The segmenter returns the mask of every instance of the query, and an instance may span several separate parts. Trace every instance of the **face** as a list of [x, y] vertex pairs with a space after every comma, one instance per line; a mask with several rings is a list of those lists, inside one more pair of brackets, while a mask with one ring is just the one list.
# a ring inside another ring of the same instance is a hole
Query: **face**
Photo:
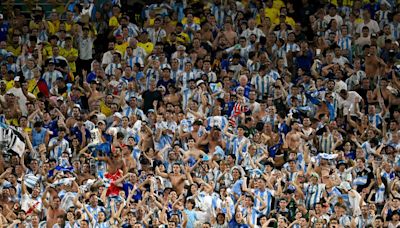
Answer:
[[180, 172], [180, 166], [178, 165], [174, 165], [173, 168], [173, 172], [176, 174]]

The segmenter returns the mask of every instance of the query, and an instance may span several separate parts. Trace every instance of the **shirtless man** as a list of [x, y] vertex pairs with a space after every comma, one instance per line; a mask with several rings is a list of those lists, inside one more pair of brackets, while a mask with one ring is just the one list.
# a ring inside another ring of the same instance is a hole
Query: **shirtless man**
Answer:
[[79, 185], [81, 185], [87, 180], [92, 179], [96, 179], [96, 177], [95, 177], [91, 174], [90, 173], [90, 164], [88, 163], [84, 163], [82, 166], [82, 171], [79, 175], [78, 178], [77, 182], [78, 180]]
[[236, 44], [237, 42], [237, 33], [233, 30], [232, 23], [230, 22], [225, 22], [224, 27], [224, 31], [222, 32], [225, 36], [230, 46], [232, 46]]
[[203, 131], [202, 133], [201, 127], [203, 124], [201, 120], [195, 120], [193, 124], [193, 129], [191, 133], [190, 131], [190, 138], [192, 138], [198, 146], [202, 142], [207, 138], [207, 136]]
[[215, 147], [219, 146], [223, 149], [225, 149], [226, 145], [226, 143], [222, 138], [221, 130], [218, 126], [214, 126], [211, 130], [207, 137], [207, 139], [204, 143], [208, 144], [208, 153], [211, 154], [215, 151]]
[[47, 209], [46, 217], [47, 219], [46, 224], [48, 228], [52, 228], [55, 223], [56, 225], [58, 216], [66, 214], [64, 210], [60, 208], [61, 199], [57, 196], [51, 197], [52, 199], [53, 200], [49, 203], [46, 198], [47, 194], [48, 193], [50, 189], [48, 185], [45, 190], [41, 199], [42, 199], [43, 206]]
[[173, 187], [177, 194], [178, 195], [182, 194], [184, 190], [184, 181], [188, 179], [189, 180], [191, 180], [191, 176], [190, 174], [189, 167], [185, 167], [184, 172], [186, 174], [181, 174], [181, 168], [179, 164], [178, 163], [174, 163], [173, 165], [173, 169], [172, 173], [167, 174], [160, 171], [158, 165], [155, 170], [156, 171], [156, 175], [158, 175], [164, 178], [169, 179]]
[[292, 129], [286, 136], [286, 142], [289, 149], [293, 151], [298, 151], [299, 148], [301, 143], [301, 139], [304, 135], [301, 131], [299, 123], [295, 122], [293, 122], [292, 125]]
[[167, 95], [163, 98], [164, 102], [168, 103], [172, 103], [174, 105], [179, 105], [181, 98], [181, 96], [178, 92], [177, 94], [177, 89], [174, 85], [170, 84], [168, 87], [169, 94]]
[[75, 124], [77, 122], [77, 118], [81, 115], [80, 108], [75, 106], [75, 107], [72, 108], [72, 116], [70, 117], [66, 120], [66, 125], [68, 129], [72, 128]]
[[111, 152], [110, 157], [98, 157], [94, 159], [100, 161], [105, 161], [107, 164], [107, 172], [104, 176], [111, 181], [110, 186], [107, 190], [107, 196], [110, 195], [118, 195], [119, 193], [119, 188], [113, 183], [117, 180], [125, 174], [123, 173], [127, 173], [127, 167], [124, 160], [121, 155], [121, 149], [122, 148], [118, 147], [113, 151]]
[[126, 165], [127, 169], [127, 170], [131, 170], [132, 169], [137, 168], [137, 166], [136, 162], [133, 158], [131, 154], [132, 149], [130, 147], [126, 146], [122, 148], [123, 155], [124, 157], [124, 161]]
[[185, 162], [191, 158], [196, 160], [195, 161], [199, 160], [201, 156], [205, 156], [206, 154], [205, 152], [201, 150], [196, 148], [195, 145], [196, 145], [194, 140], [193, 138], [189, 138], [188, 141], [188, 146], [189, 150], [184, 153], [184, 158]]
[[386, 65], [383, 60], [376, 55], [376, 46], [366, 46], [364, 51], [365, 59], [365, 68], [366, 76], [372, 80], [372, 81], [376, 82], [377, 76], [382, 75]]
[[302, 139], [306, 142], [312, 142], [312, 138], [315, 137], [315, 129], [311, 127], [311, 121], [309, 117], [304, 117], [303, 120], [303, 128], [302, 126], [301, 131], [303, 134]]
[[147, 122], [143, 121], [142, 120], [141, 126], [140, 133], [139, 131], [140, 140], [138, 144], [139, 148], [143, 151], [147, 151], [150, 148], [154, 148], [154, 143], [152, 130], [145, 124], [149, 124]]

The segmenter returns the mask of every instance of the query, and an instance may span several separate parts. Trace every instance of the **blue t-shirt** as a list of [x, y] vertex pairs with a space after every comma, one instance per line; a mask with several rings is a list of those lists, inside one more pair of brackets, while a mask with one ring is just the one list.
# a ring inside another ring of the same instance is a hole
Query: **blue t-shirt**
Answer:
[[246, 224], [240, 224], [236, 222], [235, 218], [232, 218], [230, 222], [229, 223], [229, 228], [248, 228], [251, 227]]
[[[132, 190], [134, 186], [129, 182], [125, 182], [124, 184], [123, 182], [123, 187], [122, 187], [124, 191], [126, 196], [128, 196], [129, 192], [130, 191]], [[137, 202], [142, 199], [142, 194], [140, 190], [138, 189], [134, 191], [136, 192], [135, 193], [132, 198], [133, 199]]]
[[90, 72], [87, 76], [86, 80], [89, 84], [97, 78], [96, 74], [94, 72]]
[[7, 36], [9, 28], [9, 24], [8, 23], [4, 23], [4, 21], [0, 26], [0, 42], [3, 41], [7, 41]]
[[[81, 130], [77, 127], [74, 127], [69, 130], [76, 136], [80, 143], [82, 143], [82, 134]], [[90, 135], [91, 135], [89, 130], [85, 128], [86, 138], [88, 140], [90, 139]]]

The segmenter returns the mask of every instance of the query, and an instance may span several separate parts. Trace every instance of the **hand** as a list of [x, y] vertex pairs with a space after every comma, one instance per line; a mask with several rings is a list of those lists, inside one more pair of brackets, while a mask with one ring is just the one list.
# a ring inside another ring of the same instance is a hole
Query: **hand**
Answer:
[[12, 173], [12, 169], [14, 168], [10, 167], [8, 168], [7, 168], [5, 172], [8, 174]]
[[355, 135], [351, 135], [350, 140], [354, 142], [358, 141], [357, 140], [357, 139]]
[[185, 171], [186, 173], [190, 173], [190, 166], [189, 165], [185, 165]]

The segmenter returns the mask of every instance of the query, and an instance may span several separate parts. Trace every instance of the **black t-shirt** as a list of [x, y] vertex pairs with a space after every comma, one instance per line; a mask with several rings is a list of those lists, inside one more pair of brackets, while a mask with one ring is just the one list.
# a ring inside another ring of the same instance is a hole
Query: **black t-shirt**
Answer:
[[147, 90], [142, 94], [143, 100], [143, 111], [146, 115], [149, 109], [153, 109], [153, 103], [155, 100], [162, 101], [161, 93], [160, 92], [156, 90], [154, 91]]
[[366, 177], [367, 179], [367, 181], [365, 185], [358, 185], [357, 187], [357, 191], [360, 192], [365, 188], [367, 188], [370, 184], [373, 179], [374, 179], [374, 175], [373, 174], [370, 170], [365, 168], [365, 169], [361, 170], [363, 171], [356, 170], [356, 176], [359, 177]]

